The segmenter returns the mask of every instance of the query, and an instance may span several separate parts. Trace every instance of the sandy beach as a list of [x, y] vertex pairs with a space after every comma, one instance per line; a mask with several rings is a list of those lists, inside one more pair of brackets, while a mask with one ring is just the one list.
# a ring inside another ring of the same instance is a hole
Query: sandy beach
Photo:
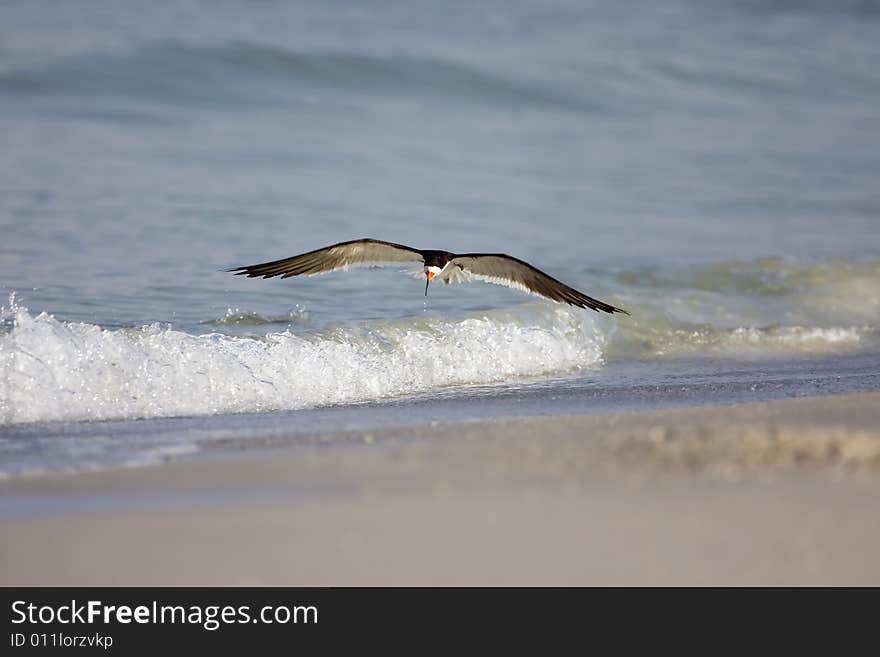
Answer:
[[8, 478], [0, 482], [0, 581], [5, 585], [741, 585], [880, 585], [880, 392], [737, 405], [590, 416], [525, 418], [446, 424], [322, 437], [303, 446], [216, 453], [150, 467]]

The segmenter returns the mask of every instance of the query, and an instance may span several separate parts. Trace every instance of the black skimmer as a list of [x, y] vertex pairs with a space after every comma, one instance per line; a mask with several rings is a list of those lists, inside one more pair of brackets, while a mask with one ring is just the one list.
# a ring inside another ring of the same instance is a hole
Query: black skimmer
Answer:
[[622, 309], [590, 297], [574, 289], [523, 261], [505, 254], [474, 253], [458, 254], [436, 250], [421, 250], [403, 245], [372, 239], [361, 239], [343, 242], [284, 259], [226, 270], [237, 275], [267, 278], [319, 274], [360, 265], [379, 265], [395, 263], [423, 263], [426, 280], [425, 293], [426, 297], [429, 283], [434, 279], [457, 283], [476, 280], [503, 285], [529, 292], [553, 301], [610, 313], [630, 314]]

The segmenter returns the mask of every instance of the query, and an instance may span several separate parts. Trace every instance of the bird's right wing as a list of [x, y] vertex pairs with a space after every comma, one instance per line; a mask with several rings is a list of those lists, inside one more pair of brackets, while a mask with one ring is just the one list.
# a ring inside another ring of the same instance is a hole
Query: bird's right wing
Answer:
[[360, 265], [379, 265], [393, 263], [424, 262], [423, 256], [420, 251], [407, 246], [373, 239], [360, 239], [336, 244], [299, 255], [275, 261], [229, 269], [237, 275], [268, 278], [279, 276], [283, 278], [300, 275], [314, 275]]
[[450, 262], [449, 272], [443, 276], [449, 282], [465, 282], [471, 280], [477, 280], [506, 286], [528, 292], [558, 302], [608, 313], [629, 313], [622, 309], [593, 298], [567, 285], [543, 272], [526, 262], [505, 254], [489, 254], [475, 253], [455, 256]]

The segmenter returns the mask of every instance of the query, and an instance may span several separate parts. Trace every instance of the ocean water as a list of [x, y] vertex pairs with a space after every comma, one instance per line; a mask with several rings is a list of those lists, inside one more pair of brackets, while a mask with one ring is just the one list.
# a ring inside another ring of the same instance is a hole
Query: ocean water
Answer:
[[[338, 3], [312, 2], [54, 2], [25, 0], [0, 5], [0, 473], [141, 463], [227, 444], [247, 447], [318, 432], [454, 419], [711, 403], [880, 388], [880, 59], [880, 2], [711, 1], [632, 2]], [[452, 251], [503, 251], [524, 259], [590, 295], [626, 308], [633, 316], [599, 316], [486, 284], [425, 286], [396, 268], [356, 270], [303, 279], [248, 280], [222, 271], [363, 236]]]

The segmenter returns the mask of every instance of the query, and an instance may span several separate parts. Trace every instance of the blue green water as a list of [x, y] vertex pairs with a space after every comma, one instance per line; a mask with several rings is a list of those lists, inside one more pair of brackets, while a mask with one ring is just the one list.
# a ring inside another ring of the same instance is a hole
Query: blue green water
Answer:
[[[766, 383], [793, 367], [844, 390], [875, 388], [880, 352], [880, 2], [523, 2], [451, 3], [191, 2], [5, 2], [0, 7], [0, 449], [14, 472], [13, 449], [38, 468], [37, 436], [93, 432], [81, 460], [101, 463], [116, 435], [129, 435], [124, 453], [151, 431], [135, 420], [196, 416], [210, 434], [209, 418], [236, 413], [241, 434], [270, 414], [282, 427], [311, 422], [308, 409], [342, 407], [348, 423], [389, 413], [388, 401], [454, 399], [444, 417], [511, 413], [490, 400], [512, 394], [535, 412], [585, 412], [612, 406], [639, 407], [638, 385], [664, 389], [675, 376], [696, 384], [744, 365], [756, 388], [710, 399], [730, 402], [770, 396]], [[394, 270], [358, 270], [301, 280], [244, 280], [222, 272], [225, 268], [289, 256], [334, 242], [366, 236], [450, 251], [503, 251], [529, 261], [592, 296], [626, 307], [633, 317], [598, 317], [490, 285], [435, 286], [425, 301], [422, 283]], [[591, 390], [554, 407], [555, 391]], [[808, 387], [792, 384], [773, 395], [806, 394]], [[698, 395], [670, 399], [663, 403], [699, 403]], [[105, 438], [96, 420], [118, 423]]]

